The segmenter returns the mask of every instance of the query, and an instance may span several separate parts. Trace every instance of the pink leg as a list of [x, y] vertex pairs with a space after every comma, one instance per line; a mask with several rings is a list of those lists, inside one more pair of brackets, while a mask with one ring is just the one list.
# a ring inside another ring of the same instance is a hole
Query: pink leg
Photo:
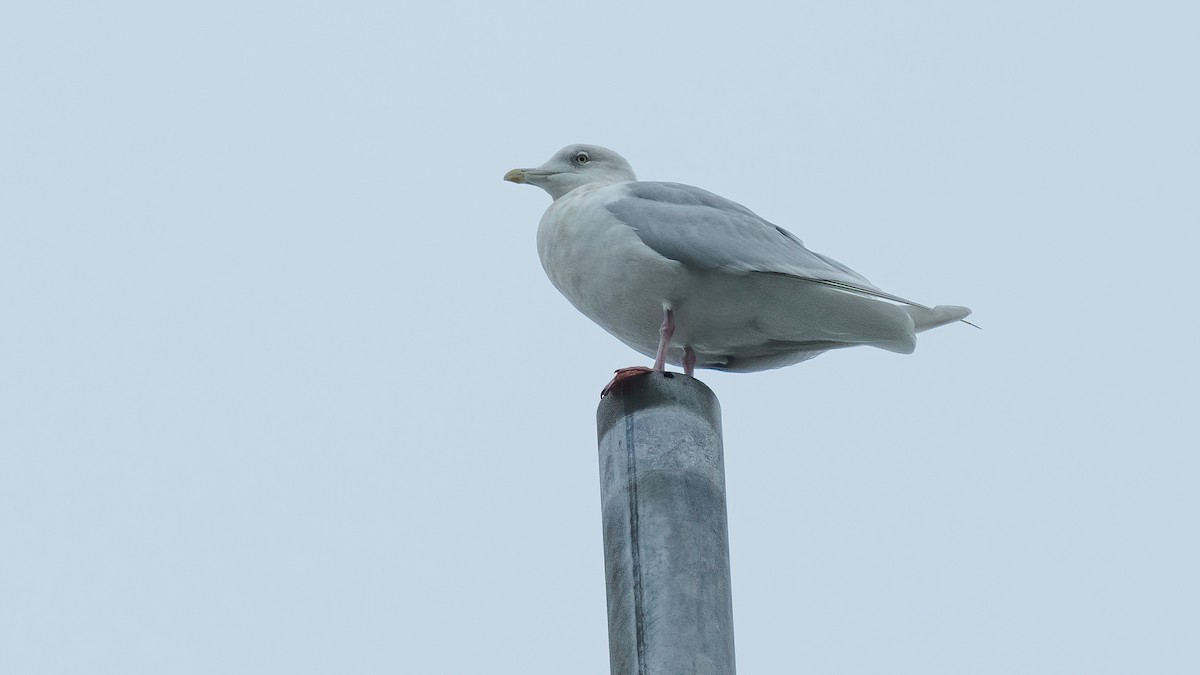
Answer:
[[688, 376], [694, 376], [694, 373], [696, 358], [694, 351], [690, 346], [685, 346], [683, 361], [684, 374]]
[[666, 358], [669, 345], [675, 329], [673, 313], [670, 309], [664, 309], [664, 317], [662, 325], [660, 329], [660, 342], [656, 354], [653, 370], [660, 372], [665, 372]]
[[[671, 339], [675, 330], [673, 312], [669, 309], [664, 309], [664, 317], [660, 332], [660, 340], [653, 369], [642, 366], [629, 367], [617, 370], [615, 376], [601, 392], [602, 398], [608, 395], [624, 380], [643, 375], [656, 371], [665, 372], [666, 359]], [[695, 355], [691, 347], [685, 347], [684, 364], [686, 374], [691, 375], [695, 364]]]

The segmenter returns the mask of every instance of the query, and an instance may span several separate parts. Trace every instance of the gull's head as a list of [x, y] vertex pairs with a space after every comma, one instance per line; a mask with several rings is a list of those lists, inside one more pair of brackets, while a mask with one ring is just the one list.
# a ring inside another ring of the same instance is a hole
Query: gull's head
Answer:
[[535, 168], [511, 170], [504, 176], [505, 180], [516, 183], [528, 183], [542, 188], [556, 200], [578, 187], [594, 183], [611, 183], [637, 180], [635, 174], [627, 161], [617, 153], [602, 147], [593, 145], [571, 145], [555, 153], [547, 162]]

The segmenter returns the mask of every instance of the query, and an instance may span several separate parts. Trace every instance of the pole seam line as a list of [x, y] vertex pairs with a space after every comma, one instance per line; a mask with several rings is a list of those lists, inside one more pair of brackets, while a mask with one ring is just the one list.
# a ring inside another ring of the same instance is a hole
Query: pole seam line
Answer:
[[626, 437], [628, 489], [629, 497], [631, 552], [631, 570], [633, 579], [634, 605], [638, 675], [646, 675], [647, 666], [645, 653], [646, 649], [643, 600], [643, 592], [641, 572], [636, 471], [636, 459], [634, 439], [634, 418], [636, 414], [624, 414], [626, 422]]

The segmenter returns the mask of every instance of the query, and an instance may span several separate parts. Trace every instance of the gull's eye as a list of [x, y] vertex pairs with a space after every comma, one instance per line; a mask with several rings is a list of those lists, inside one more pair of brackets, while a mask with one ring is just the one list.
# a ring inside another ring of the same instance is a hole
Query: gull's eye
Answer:
[[591, 160], [589, 156], [586, 152], [581, 152], [574, 156], [574, 162], [581, 165], [587, 163]]

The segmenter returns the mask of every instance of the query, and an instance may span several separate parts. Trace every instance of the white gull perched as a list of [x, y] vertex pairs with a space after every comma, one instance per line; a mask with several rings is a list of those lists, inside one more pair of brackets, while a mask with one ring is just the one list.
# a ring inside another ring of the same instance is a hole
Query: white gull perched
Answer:
[[[680, 183], [639, 181], [627, 161], [612, 150], [592, 145], [571, 145], [537, 168], [509, 170], [504, 180], [539, 186], [554, 199], [539, 223], [537, 242], [540, 259], [551, 282], [577, 309], [633, 349], [655, 359], [654, 369], [662, 371], [667, 363], [681, 365], [689, 376], [696, 367], [746, 373], [792, 365], [834, 348], [868, 345], [899, 353], [912, 353], [917, 333], [963, 319], [971, 313], [967, 307], [943, 305], [928, 307], [885, 292], [841, 263], [806, 248], [799, 238], [734, 202], [701, 189]], [[649, 369], [633, 367], [627, 375]]]

